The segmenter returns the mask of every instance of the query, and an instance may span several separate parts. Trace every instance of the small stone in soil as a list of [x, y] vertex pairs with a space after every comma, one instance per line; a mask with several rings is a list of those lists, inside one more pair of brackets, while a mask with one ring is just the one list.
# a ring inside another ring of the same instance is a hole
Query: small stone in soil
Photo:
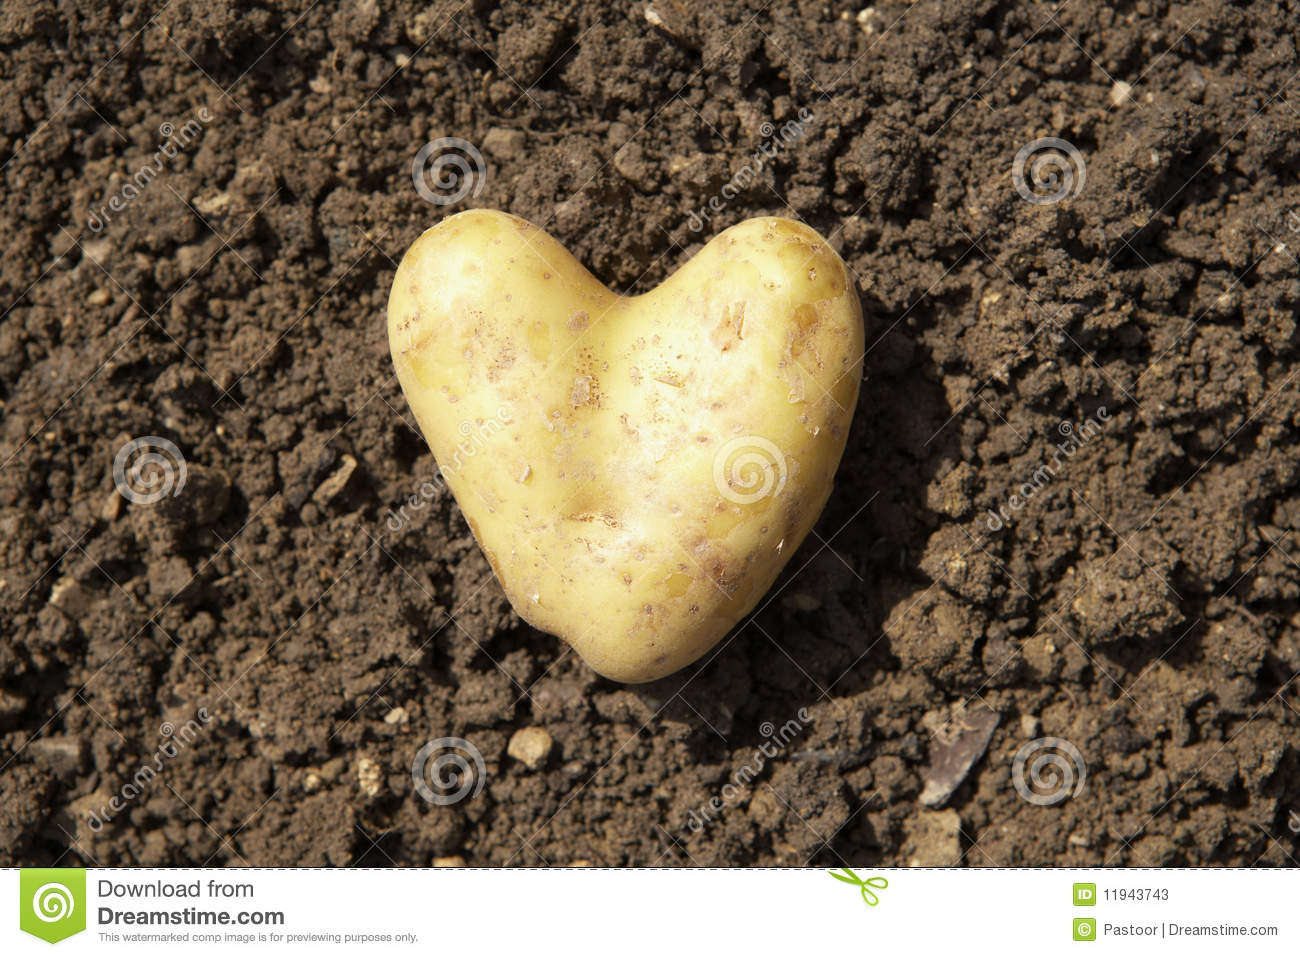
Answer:
[[521, 762], [534, 771], [543, 764], [551, 751], [553, 744], [552, 738], [546, 730], [538, 727], [530, 727], [517, 730], [509, 741], [507, 752], [509, 756]]
[[351, 477], [357, 466], [357, 460], [351, 454], [343, 454], [340, 467], [319, 485], [312, 497], [316, 504], [323, 507], [333, 500], [344, 488]]
[[908, 867], [940, 867], [957, 865], [961, 859], [960, 829], [961, 821], [956, 811], [949, 809], [940, 811], [920, 811], [908, 820], [905, 826], [908, 836], [906, 850], [908, 854], [906, 862]]
[[967, 709], [963, 704], [950, 709], [928, 713], [923, 720], [932, 735], [928, 764], [920, 773], [925, 784], [919, 800], [928, 807], [941, 807], [964, 780], [975, 763], [984, 753], [1000, 718], [999, 714], [983, 706]]
[[482, 142], [482, 149], [495, 158], [505, 160], [517, 158], [524, 150], [526, 143], [526, 137], [523, 131], [499, 127], [489, 129]]
[[74, 620], [79, 620], [86, 615], [93, 600], [93, 596], [89, 589], [71, 576], [65, 576], [55, 583], [50, 592], [49, 603]]
[[380, 766], [372, 759], [364, 756], [359, 759], [357, 769], [358, 783], [363, 794], [368, 797], [374, 797], [378, 795], [381, 789], [381, 780], [382, 776]]
[[20, 715], [26, 709], [27, 699], [15, 693], [0, 689], [0, 719], [6, 719]]

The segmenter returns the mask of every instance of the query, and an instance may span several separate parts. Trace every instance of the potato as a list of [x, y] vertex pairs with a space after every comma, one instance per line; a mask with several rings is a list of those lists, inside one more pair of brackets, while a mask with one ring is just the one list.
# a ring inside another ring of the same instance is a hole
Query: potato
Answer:
[[758, 217], [724, 231], [654, 291], [626, 298], [609, 291], [552, 237], [518, 217], [477, 209], [452, 216], [425, 232], [407, 251], [397, 271], [387, 309], [391, 354], [408, 402], [464, 515], [515, 610], [531, 625], [564, 638], [599, 674], [630, 684], [662, 677], [701, 657], [754, 608], [813, 525], [828, 498], [861, 384], [863, 332], [859, 300], [841, 259], [814, 230], [791, 220]]

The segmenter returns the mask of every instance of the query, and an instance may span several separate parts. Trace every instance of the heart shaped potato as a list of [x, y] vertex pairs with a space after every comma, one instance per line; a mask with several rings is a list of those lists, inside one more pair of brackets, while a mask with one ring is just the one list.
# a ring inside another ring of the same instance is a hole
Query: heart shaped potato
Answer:
[[828, 497], [849, 429], [860, 385], [863, 332], [859, 302], [841, 259], [812, 228], [780, 218], [755, 218], [724, 231], [653, 292], [627, 298], [609, 291], [552, 237], [523, 220], [495, 211], [473, 210], [454, 215], [424, 233], [407, 251], [397, 271], [388, 306], [390, 349], [404, 393], [451, 489], [514, 609], [533, 626], [564, 638], [597, 672], [620, 682], [646, 682], [666, 675], [701, 657], [754, 607], [814, 524]]

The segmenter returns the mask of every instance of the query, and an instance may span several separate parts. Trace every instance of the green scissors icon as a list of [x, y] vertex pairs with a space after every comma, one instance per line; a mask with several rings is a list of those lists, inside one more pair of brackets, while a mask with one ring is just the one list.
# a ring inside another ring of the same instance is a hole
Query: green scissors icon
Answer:
[[840, 881], [857, 886], [860, 890], [862, 898], [868, 906], [876, 906], [879, 902], [879, 897], [871, 888], [882, 890], [888, 887], [888, 880], [881, 876], [875, 876], [863, 879], [858, 876], [849, 867], [844, 867], [841, 874], [832, 870], [829, 875]]

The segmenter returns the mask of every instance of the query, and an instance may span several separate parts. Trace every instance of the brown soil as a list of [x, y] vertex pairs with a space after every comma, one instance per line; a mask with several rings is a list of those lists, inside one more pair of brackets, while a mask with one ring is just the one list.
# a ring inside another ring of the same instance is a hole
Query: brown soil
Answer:
[[[422, 865], [457, 854], [472, 864], [901, 864], [1293, 864], [1300, 825], [1300, 552], [1298, 311], [1300, 307], [1300, 19], [1293, 4], [879, 1], [870, 15], [840, 4], [655, 2], [617, 5], [566, 2], [205, 3], [128, 4], [108, 12], [39, 0], [0, 13], [0, 155], [5, 157], [0, 337], [0, 863]], [[759, 213], [800, 216], [833, 240], [859, 280], [870, 344], [859, 412], [831, 505], [760, 611], [700, 665], [648, 687], [617, 687], [513, 615], [453, 502], [440, 492], [397, 533], [386, 519], [436, 472], [390, 369], [383, 312], [395, 261], [424, 227], [467, 204], [502, 208], [546, 227], [614, 288], [644, 291], [663, 279], [717, 229]], [[189, 465], [183, 494], [156, 505], [125, 504], [113, 489], [116, 451], [138, 435], [169, 438]], [[440, 135], [479, 145], [488, 164], [482, 192], [447, 208], [426, 204], [412, 188], [412, 156]], [[462, 736], [484, 756], [483, 793], [440, 807], [415, 794], [409, 766], [424, 741]], [[1088, 773], [1082, 791], [1048, 806], [1020, 797], [1012, 761], [1025, 742], [1050, 735], [1077, 747]], [[1058, 203], [1027, 203], [1012, 180], [1017, 150], [1044, 135], [1068, 140], [1087, 165], [1081, 190]], [[801, 107], [813, 112], [802, 135], [695, 233], [690, 220]], [[90, 820], [201, 707], [212, 719], [102, 828]], [[175, 130], [202, 114], [201, 131], [105, 224], [91, 222]], [[536, 770], [506, 753], [513, 732], [541, 725], [555, 743]], [[920, 803], [927, 776], [966, 773], [942, 811]], [[804, 708], [810, 720], [760, 769], [754, 751]], [[694, 817], [735, 775], [752, 776], [705, 826]], [[949, 755], [987, 724], [985, 707], [1000, 714], [985, 753]]]

